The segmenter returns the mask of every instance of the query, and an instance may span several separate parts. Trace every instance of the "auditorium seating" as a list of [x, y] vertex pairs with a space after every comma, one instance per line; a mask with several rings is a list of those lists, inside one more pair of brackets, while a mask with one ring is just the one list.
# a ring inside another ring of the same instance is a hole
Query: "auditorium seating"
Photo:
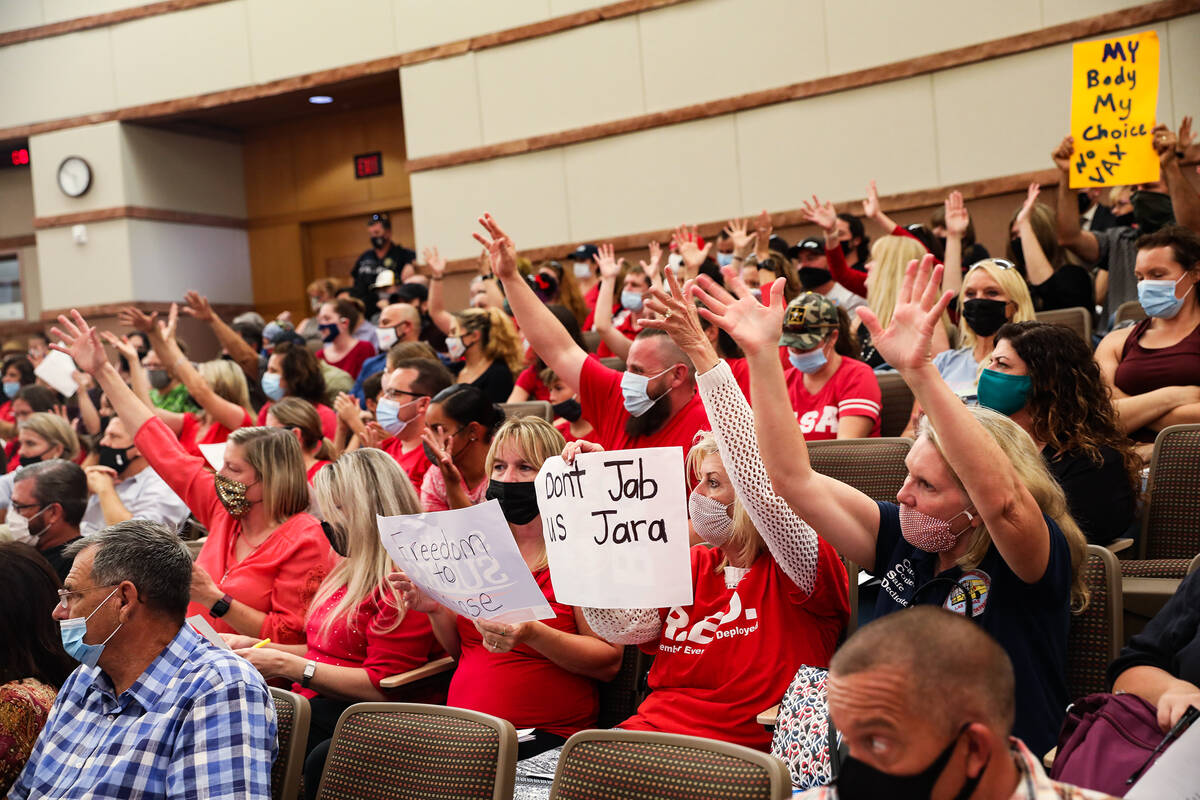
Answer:
[[551, 423], [555, 417], [551, 404], [545, 401], [532, 400], [520, 402], [504, 403], [500, 405], [507, 418], [530, 416], [541, 417]]
[[912, 392], [898, 372], [890, 371], [875, 373], [881, 392], [881, 437], [896, 437], [901, 435], [907, 426], [911, 416], [914, 399]]
[[311, 712], [309, 702], [304, 696], [278, 688], [269, 687], [276, 714], [278, 751], [271, 775], [271, 800], [296, 800], [300, 790]]
[[1092, 311], [1082, 307], [1068, 308], [1037, 312], [1035, 316], [1036, 320], [1043, 323], [1059, 325], [1069, 328], [1078, 334], [1084, 342], [1091, 346], [1092, 326]]
[[1088, 545], [1087, 559], [1083, 567], [1085, 581], [1090, 593], [1089, 605], [1081, 612], [1072, 614], [1068, 637], [1066, 678], [1069, 699], [1073, 700], [1090, 694], [1108, 690], [1106, 672], [1109, 663], [1118, 656], [1124, 641], [1123, 630], [1123, 602], [1120, 578], [1120, 563], [1111, 551], [1096, 545]]

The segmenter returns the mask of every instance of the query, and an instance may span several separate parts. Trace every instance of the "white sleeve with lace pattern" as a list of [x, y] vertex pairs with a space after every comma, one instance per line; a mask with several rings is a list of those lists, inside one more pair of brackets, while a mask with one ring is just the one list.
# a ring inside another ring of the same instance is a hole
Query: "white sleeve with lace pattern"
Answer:
[[661, 633], [662, 623], [659, 609], [603, 609], [583, 607], [583, 613], [585, 619], [599, 637], [612, 644], [627, 645], [642, 644], [656, 640]]
[[728, 364], [722, 359], [716, 367], [697, 377], [697, 382], [720, 452], [724, 467], [740, 501], [778, 564], [803, 592], [811, 594], [815, 586], [819, 555], [817, 534], [785, 501], [773, 492], [770, 478], [762, 461], [756, 439], [753, 411], [738, 385]]

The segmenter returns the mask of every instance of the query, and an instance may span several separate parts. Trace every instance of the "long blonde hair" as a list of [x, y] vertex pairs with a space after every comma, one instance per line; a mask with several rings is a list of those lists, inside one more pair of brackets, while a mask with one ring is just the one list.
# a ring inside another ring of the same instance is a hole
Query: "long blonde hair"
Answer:
[[515, 375], [524, 368], [524, 358], [521, 340], [513, 324], [504, 312], [497, 308], [468, 308], [454, 314], [461, 332], [477, 331], [481, 333], [480, 345], [485, 355], [494, 360], [502, 360]]
[[242, 368], [232, 361], [224, 359], [216, 359], [199, 363], [197, 370], [201, 376], [218, 396], [241, 407], [253, 416], [246, 377]]
[[[732, 510], [732, 532], [729, 540], [721, 549], [726, 554], [714, 571], [719, 575], [729, 563], [728, 553], [734, 553], [742, 563], [753, 563], [765, 546], [763, 541], [736, 492]], [[686, 466], [689, 473], [697, 480], [702, 480], [701, 466], [704, 460], [711, 455], [721, 456], [715, 435], [708, 431], [701, 431], [696, 436], [692, 446], [687, 455]]]
[[[964, 276], [958, 299], [958, 307], [961, 313], [968, 281], [977, 270], [985, 272], [1001, 287], [1008, 296], [1010, 302], [1014, 302], [1018, 308], [1009, 322], [1019, 322], [1034, 321], [1036, 316], [1032, 300], [1025, 280], [1016, 268], [1000, 268], [995, 259], [990, 258], [975, 262]], [[961, 350], [974, 347], [977, 337], [966, 321], [965, 316], [960, 316], [958, 328], [959, 333], [958, 346]]]
[[[504, 422], [493, 436], [485, 463], [486, 474], [490, 477], [498, 452], [511, 443], [521, 454], [526, 462], [538, 471], [546, 460], [561, 453], [566, 445], [565, 439], [561, 432], [542, 417], [526, 416], [511, 418]], [[540, 556], [530, 568], [533, 573], [546, 567], [548, 563], [543, 540], [540, 551]]]
[[[868, 305], [878, 318], [880, 326], [886, 329], [890, 324], [896, 305], [900, 287], [909, 263], [914, 260], [920, 260], [927, 252], [922, 244], [912, 237], [889, 235], [878, 239], [871, 245], [872, 275], [867, 295]], [[942, 314], [942, 323], [949, 339], [953, 331], [953, 326], [947, 314]]]
[[[1007, 416], [980, 406], [967, 408], [1006, 454], [1018, 477], [1036, 501], [1041, 511], [1058, 525], [1067, 541], [1071, 558], [1071, 607], [1077, 613], [1086, 608], [1088, 601], [1088, 590], [1083, 577], [1083, 567], [1087, 552], [1087, 541], [1069, 511], [1065, 495], [1060, 485], [1050, 472], [1030, 436]], [[978, 566], [990, 548], [993, 539], [981, 520], [971, 535], [972, 539], [967, 552], [956, 562], [963, 570]], [[927, 417], [923, 417], [919, 426], [919, 435], [927, 438], [945, 461], [946, 457], [936, 431]], [[961, 479], [950, 470], [956, 482], [963, 489]]]

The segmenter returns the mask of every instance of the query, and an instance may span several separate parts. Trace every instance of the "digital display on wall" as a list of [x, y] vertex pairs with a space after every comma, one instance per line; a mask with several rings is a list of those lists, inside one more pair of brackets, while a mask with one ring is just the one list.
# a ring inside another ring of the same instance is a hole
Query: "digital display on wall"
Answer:
[[30, 156], [27, 146], [20, 146], [18, 147], [8, 147], [3, 150], [3, 156], [0, 160], [0, 168], [21, 168], [28, 167], [30, 163]]
[[356, 179], [368, 178], [382, 175], [382, 161], [381, 152], [377, 151], [370, 153], [362, 154], [354, 156], [355, 175]]

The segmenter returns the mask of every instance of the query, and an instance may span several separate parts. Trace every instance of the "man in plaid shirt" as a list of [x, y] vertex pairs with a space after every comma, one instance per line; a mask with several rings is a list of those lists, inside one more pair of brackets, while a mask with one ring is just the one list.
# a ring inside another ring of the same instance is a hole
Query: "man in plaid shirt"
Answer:
[[120, 798], [229, 798], [270, 800], [270, 772], [277, 749], [274, 706], [262, 677], [248, 662], [208, 642], [184, 622], [190, 591], [192, 564], [188, 551], [175, 534], [156, 522], [130, 519], [73, 544], [74, 561], [54, 615], [61, 621], [64, 646], [81, 664], [63, 685], [26, 767], [10, 791], [9, 800]]

